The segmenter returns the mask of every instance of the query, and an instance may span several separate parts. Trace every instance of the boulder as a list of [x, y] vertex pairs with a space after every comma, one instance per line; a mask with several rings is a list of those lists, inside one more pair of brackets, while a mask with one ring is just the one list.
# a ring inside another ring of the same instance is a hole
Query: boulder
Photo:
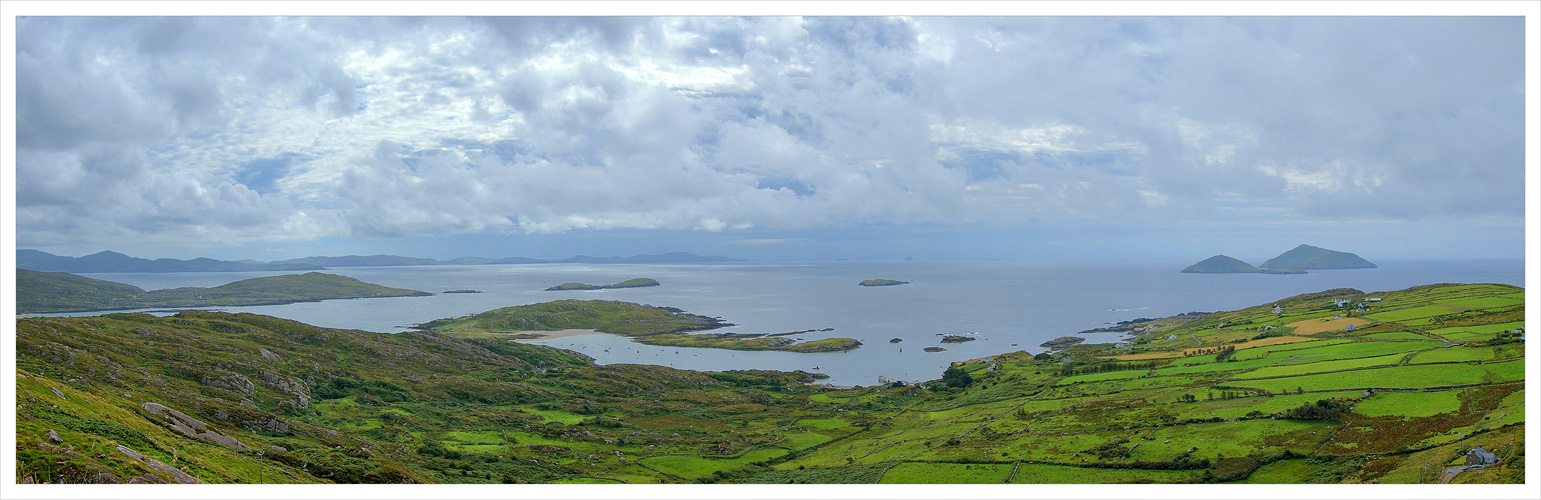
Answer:
[[52, 429], [47, 429], [47, 437], [48, 441], [58, 444], [63, 442], [62, 438]]
[[157, 403], [146, 402], [142, 406], [143, 410], [162, 418], [162, 423], [174, 430], [187, 436], [230, 447], [245, 449], [245, 445], [234, 439], [218, 433], [211, 429], [203, 422], [176, 410], [168, 408]]
[[259, 348], [258, 354], [265, 360], [271, 363], [282, 363], [283, 359], [275, 353], [264, 348]]

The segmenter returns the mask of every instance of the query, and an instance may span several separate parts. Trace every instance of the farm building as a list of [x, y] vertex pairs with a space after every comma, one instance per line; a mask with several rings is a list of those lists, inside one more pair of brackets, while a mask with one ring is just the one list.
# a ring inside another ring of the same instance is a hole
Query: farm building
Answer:
[[1469, 451], [1465, 463], [1467, 465], [1490, 465], [1497, 462], [1495, 454], [1486, 450], [1479, 444], [1477, 447]]

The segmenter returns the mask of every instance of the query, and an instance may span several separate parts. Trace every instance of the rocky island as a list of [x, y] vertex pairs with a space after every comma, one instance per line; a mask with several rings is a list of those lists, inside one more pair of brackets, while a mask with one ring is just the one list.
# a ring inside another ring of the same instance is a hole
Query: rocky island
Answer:
[[975, 337], [962, 335], [946, 335], [941, 339], [940, 343], [962, 343], [977, 340]]
[[1070, 336], [1063, 336], [1043, 343], [1038, 346], [1051, 350], [1061, 350], [1081, 343], [1085, 341], [1085, 338]]
[[574, 282], [565, 283], [547, 288], [545, 291], [586, 290], [616, 289], [625, 288], [634, 288], [660, 286], [659, 282], [650, 278], [634, 278], [617, 283], [608, 285], [592, 285], [584, 283]]
[[902, 281], [885, 279], [867, 279], [869, 280], [864, 280], [859, 283], [860, 286], [868, 287], [885, 286], [895, 286], [897, 285], [910, 284], [906, 281]]

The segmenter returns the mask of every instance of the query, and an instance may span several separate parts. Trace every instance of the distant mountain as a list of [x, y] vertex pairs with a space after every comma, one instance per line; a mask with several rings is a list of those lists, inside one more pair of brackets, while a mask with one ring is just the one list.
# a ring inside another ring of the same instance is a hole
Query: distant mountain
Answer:
[[396, 266], [439, 265], [443, 263], [435, 259], [427, 258], [418, 258], [389, 255], [377, 255], [367, 256], [347, 255], [349, 256], [333, 257], [317, 256], [271, 262], [270, 264], [304, 264], [328, 267], [363, 267]]
[[665, 254], [651, 255], [646, 254], [627, 257], [593, 257], [581, 255], [555, 261], [545, 261], [560, 263], [622, 263], [639, 264], [662, 263], [702, 263], [742, 261], [742, 259], [737, 259], [721, 256], [713, 256], [705, 257], [683, 252], [670, 252]]
[[20, 249], [17, 253], [17, 268], [48, 272], [89, 273], [146, 272], [196, 272], [318, 270], [325, 268], [310, 264], [264, 263], [252, 261], [225, 261], [206, 258], [183, 260], [165, 258], [153, 260], [131, 257], [120, 253], [105, 251], [81, 257], [60, 256], [36, 250]]
[[1349, 269], [1374, 268], [1378, 266], [1352, 253], [1342, 252], [1325, 249], [1309, 245], [1302, 244], [1293, 249], [1265, 262], [1259, 267], [1268, 269], [1279, 268], [1308, 269]]
[[1304, 274], [1304, 272], [1297, 269], [1260, 269], [1240, 260], [1224, 255], [1216, 255], [1187, 267], [1180, 272], [1185, 273], [1255, 273], [1278, 274]]
[[88, 273], [151, 272], [294, 271], [324, 270], [335, 267], [374, 267], [397, 266], [510, 264], [571, 263], [598, 264], [654, 264], [735, 262], [743, 260], [720, 256], [701, 256], [683, 252], [673, 252], [655, 255], [636, 255], [629, 257], [594, 257], [582, 255], [556, 260], [513, 257], [496, 259], [477, 257], [464, 257], [443, 261], [430, 258], [420, 258], [389, 255], [358, 256], [354, 255], [336, 257], [316, 256], [276, 261], [265, 263], [251, 260], [225, 261], [203, 258], [189, 260], [165, 259], [149, 260], [106, 251], [78, 258], [55, 255], [37, 250], [17, 249], [17, 268], [49, 272]]
[[238, 281], [215, 287], [188, 287], [147, 291], [131, 285], [56, 272], [40, 272], [17, 268], [16, 305], [18, 313], [68, 312], [163, 307], [195, 307], [264, 305], [333, 299], [377, 297], [424, 296], [432, 294], [415, 290], [392, 288], [364, 282], [348, 277], [314, 272], [263, 277]]

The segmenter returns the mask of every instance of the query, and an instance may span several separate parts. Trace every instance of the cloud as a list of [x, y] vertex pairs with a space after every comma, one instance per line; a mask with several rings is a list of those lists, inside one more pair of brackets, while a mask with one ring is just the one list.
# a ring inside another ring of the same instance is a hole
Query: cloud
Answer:
[[865, 224], [1122, 224], [1132, 219], [1170, 222], [1287, 213], [1293, 217], [1403, 220], [1520, 217], [1523, 209], [1523, 22], [1509, 18], [446, 18], [48, 18], [20, 18], [17, 31], [18, 222], [22, 244], [144, 236], [172, 240], [185, 233], [234, 241], [270, 238], [387, 238], [487, 232], [555, 233], [583, 229], [662, 229], [730, 232], [747, 228], [805, 228]]

